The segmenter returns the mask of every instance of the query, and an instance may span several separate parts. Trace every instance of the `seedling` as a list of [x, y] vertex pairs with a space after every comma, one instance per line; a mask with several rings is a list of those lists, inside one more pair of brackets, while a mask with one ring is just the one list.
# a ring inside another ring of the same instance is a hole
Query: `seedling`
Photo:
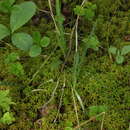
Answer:
[[[80, 96], [76, 90], [75, 87], [77, 82], [77, 78], [79, 75], [81, 66], [84, 60], [86, 52], [88, 49], [92, 49], [96, 51], [98, 51], [100, 42], [99, 41], [97, 37], [94, 33], [94, 30], [97, 22], [96, 21], [93, 25], [92, 31], [91, 31], [90, 35], [84, 37], [82, 41], [83, 41], [83, 49], [81, 56], [80, 55], [78, 51], [75, 53], [74, 57], [73, 72], [73, 87], [75, 94], [75, 95], [77, 98], [84, 112], [85, 109], [84, 108], [83, 102]], [[86, 3], [82, 6], [81, 4], [81, 6], [77, 5], [75, 9], [74, 7], [74, 12], [76, 15], [85, 17], [86, 20], [91, 21], [92, 21], [95, 15], [96, 5], [91, 3], [92, 2], [88, 2]]]
[[110, 47], [108, 50], [109, 54], [113, 54], [115, 56], [115, 60], [117, 64], [122, 64], [123, 63], [125, 59], [124, 56], [128, 54], [130, 51], [130, 45], [127, 45], [122, 48], [120, 49], [115, 48], [117, 47], [111, 46]]
[[36, 11], [36, 7], [35, 3], [30, 1], [28, 2], [24, 2], [20, 4], [15, 4], [14, 6], [15, 0], [4, 0], [0, 2], [0, 11], [6, 13], [10, 13], [10, 26], [9, 28], [2, 24], [0, 24], [0, 40], [1, 40], [8, 36], [11, 36], [11, 40], [13, 45], [17, 47], [19, 49], [28, 52], [31, 57], [34, 57], [40, 55], [42, 49], [40, 48], [42, 47], [46, 47], [49, 43], [50, 41], [48, 37], [43, 37], [45, 38], [40, 39], [40, 45], [33, 45], [33, 38], [29, 34], [22, 32], [15, 33], [15, 31], [16, 31], [29, 21], [32, 18]]
[[39, 55], [40, 55], [41, 51], [42, 51], [42, 47], [47, 47], [50, 43], [50, 38], [46, 36], [42, 37], [39, 31], [35, 31], [37, 32], [33, 32], [33, 40], [35, 44], [36, 45], [33, 45], [30, 49], [29, 54], [31, 57], [35, 57]]

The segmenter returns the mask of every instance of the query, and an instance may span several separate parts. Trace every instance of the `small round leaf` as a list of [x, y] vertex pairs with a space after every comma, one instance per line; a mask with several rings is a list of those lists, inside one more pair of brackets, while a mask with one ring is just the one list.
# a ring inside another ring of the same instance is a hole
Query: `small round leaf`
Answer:
[[37, 45], [33, 45], [30, 50], [29, 53], [30, 57], [35, 57], [39, 55], [40, 55], [41, 51], [41, 47]]
[[42, 38], [40, 42], [40, 45], [43, 47], [47, 47], [48, 46], [50, 42], [50, 38], [45, 36], [45, 37]]
[[124, 57], [121, 55], [117, 55], [116, 58], [116, 63], [118, 64], [122, 64], [124, 61]]
[[117, 48], [113, 46], [109, 46], [111, 47], [108, 49], [108, 52], [115, 55], [117, 51]]
[[12, 39], [12, 41], [13, 45], [14, 45], [18, 48], [25, 51], [28, 51], [31, 47], [33, 43], [33, 39], [32, 38], [29, 34], [25, 33], [15, 33], [17, 34], [13, 34]]

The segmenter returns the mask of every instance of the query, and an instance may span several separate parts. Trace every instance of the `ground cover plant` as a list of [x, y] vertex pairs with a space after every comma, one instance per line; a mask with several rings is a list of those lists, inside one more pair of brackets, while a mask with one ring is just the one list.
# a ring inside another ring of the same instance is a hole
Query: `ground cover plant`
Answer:
[[130, 98], [129, 94], [130, 90], [130, 39], [130, 1], [126, 0], [43, 0], [0, 0], [0, 129], [3, 130], [130, 130]]

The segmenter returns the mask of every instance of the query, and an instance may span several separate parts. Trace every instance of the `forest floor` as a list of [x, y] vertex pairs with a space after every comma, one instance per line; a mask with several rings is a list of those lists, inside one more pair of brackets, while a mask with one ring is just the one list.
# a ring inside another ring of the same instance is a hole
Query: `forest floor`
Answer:
[[[0, 129], [3, 130], [80, 130], [130, 130], [129, 126], [130, 124], [130, 52], [125, 55], [121, 55], [122, 48], [126, 46], [125, 50], [129, 52], [130, 38], [130, 1], [126, 0], [89, 0], [89, 4], [85, 8], [91, 11], [90, 6], [93, 8], [94, 14], [82, 15], [83, 10], [76, 5], [82, 5], [82, 0], [62, 0], [61, 13], [64, 17], [64, 21], [62, 25], [59, 24], [60, 31], [64, 30], [64, 34], [61, 34], [57, 37], [57, 31], [49, 7], [48, 0], [32, 0], [38, 7], [36, 14], [32, 17], [30, 21], [20, 28], [17, 32], [25, 32], [31, 35], [37, 30], [42, 36], [46, 36], [50, 38], [50, 43], [47, 47], [43, 48], [41, 54], [35, 57], [31, 57], [25, 52], [15, 47], [11, 42], [10, 37], [0, 40], [0, 91], [9, 90], [9, 94], [15, 105], [12, 104], [10, 110], [16, 120], [8, 125], [0, 124]], [[11, 53], [15, 53], [19, 55], [17, 63], [21, 65], [12, 67], [11, 64], [6, 64], [5, 60]], [[9, 26], [9, 14], [0, 13], [0, 23]], [[59, 45], [57, 39], [61, 37], [62, 41], [63, 35], [64, 35], [67, 51], [63, 53], [64, 47]], [[51, 4], [54, 15], [56, 14], [56, 3], [52, 0], [51, 0]], [[77, 26], [74, 26], [78, 15], [79, 15]], [[24, 0], [17, 0], [16, 3], [20, 4]], [[85, 49], [87, 43], [90, 43], [89, 47]], [[111, 52], [112, 49], [116, 49], [116, 53]], [[76, 27], [74, 31], [72, 29]]]

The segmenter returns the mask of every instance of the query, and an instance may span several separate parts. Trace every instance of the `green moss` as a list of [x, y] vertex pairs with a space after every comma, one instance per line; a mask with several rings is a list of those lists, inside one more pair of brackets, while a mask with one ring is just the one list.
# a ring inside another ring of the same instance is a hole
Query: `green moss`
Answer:
[[[56, 85], [57, 78], [59, 75], [59, 71], [60, 63], [56, 69], [57, 70], [51, 69], [52, 65], [57, 59], [61, 57], [61, 51], [57, 49], [55, 52], [45, 65], [39, 72], [36, 76], [31, 83], [29, 83], [33, 75], [39, 68], [50, 54], [56, 45], [56, 34], [53, 30], [54, 30], [54, 25], [52, 20], [48, 23], [46, 18], [42, 18], [38, 26], [33, 25], [33, 20], [27, 25], [22, 28], [18, 31], [22, 31], [29, 32], [31, 35], [33, 31], [40, 30], [41, 34], [49, 36], [51, 39], [51, 44], [48, 48], [44, 49], [41, 56], [35, 58], [31, 58], [25, 53], [16, 49], [15, 47], [10, 47], [2, 43], [2, 47], [0, 47], [0, 80], [3, 82], [0, 85], [0, 89], [10, 89], [11, 96], [16, 105], [11, 109], [15, 116], [16, 120], [12, 125], [8, 126], [0, 126], [0, 128], [5, 128], [9, 130], [27, 130], [32, 129], [41, 130], [39, 129], [48, 130], [61, 130], [67, 127], [65, 122], [71, 122], [72, 127], [77, 126], [76, 114], [75, 114], [71, 90], [72, 84], [72, 68], [71, 68], [73, 61], [73, 56], [69, 58], [69, 62], [70, 66], [67, 64], [65, 71], [66, 85], [64, 90], [64, 94], [62, 104], [62, 110], [60, 110], [59, 116], [56, 122], [57, 123], [53, 123], [56, 117], [58, 111], [58, 107], [61, 95], [61, 92], [64, 80], [64, 76], [62, 73], [60, 76], [60, 84], [57, 90], [54, 98], [47, 107], [50, 111], [44, 116], [38, 113], [39, 108], [42, 106], [50, 99]], [[97, 12], [95, 19], [98, 18], [98, 23], [95, 31], [101, 43], [101, 47], [99, 52], [94, 52], [89, 50], [82, 66], [81, 67], [81, 71], [79, 75], [77, 84], [76, 89], [80, 96], [83, 101], [85, 108], [85, 114], [82, 110], [78, 101], [77, 102], [77, 106], [79, 117], [80, 122], [83, 122], [89, 119], [88, 110], [89, 106], [100, 105], [106, 105], [108, 109], [105, 115], [104, 125], [104, 129], [115, 130], [125, 130], [128, 128], [130, 117], [129, 118], [130, 113], [129, 109], [130, 105], [129, 90], [130, 92], [130, 72], [129, 65], [130, 67], [130, 62], [127, 58], [126, 61], [128, 62], [121, 66], [117, 64], [110, 60], [108, 54], [107, 49], [110, 45], [114, 45], [119, 47], [124, 45], [124, 36], [130, 33], [129, 14], [128, 8], [130, 4], [130, 1], [128, 4], [124, 3], [120, 0], [115, 0], [113, 3], [113, 0], [95, 0], [94, 3], [97, 3], [98, 8], [96, 14]], [[4, 62], [5, 57], [12, 52], [17, 52], [20, 56], [20, 62], [23, 66], [25, 74], [19, 78], [8, 73], [8, 66]], [[91, 28], [93, 23], [89, 23], [81, 18], [79, 24], [79, 32], [83, 32], [83, 36], [90, 33]], [[101, 121], [94, 121], [85, 125], [84, 128], [92, 129], [93, 130], [100, 129]], [[48, 5], [47, 1], [40, 3], [40, 1], [36, 1], [37, 5], [42, 9], [48, 8]], [[69, 6], [73, 9], [76, 5], [83, 2], [78, 0], [74, 2], [67, 0]], [[6, 24], [8, 22], [7, 17], [0, 17], [1, 22]], [[67, 32], [71, 31], [70, 27], [66, 27]], [[49, 109], [51, 105], [56, 106], [52, 109]], [[79, 34], [80, 41], [82, 39], [82, 35]], [[74, 18], [73, 13], [71, 19]], [[4, 40], [10, 42], [9, 39]], [[72, 23], [75, 21], [72, 19]]]

